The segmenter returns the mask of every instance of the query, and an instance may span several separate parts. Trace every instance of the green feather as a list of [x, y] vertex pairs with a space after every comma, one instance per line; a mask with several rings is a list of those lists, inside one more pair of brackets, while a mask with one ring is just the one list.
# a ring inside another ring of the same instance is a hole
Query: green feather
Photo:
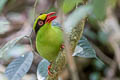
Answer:
[[47, 23], [43, 25], [39, 30], [36, 36], [36, 46], [37, 50], [41, 56], [51, 62], [56, 59], [57, 56], [59, 52], [61, 46], [63, 42], [63, 35], [61, 30], [60, 27], [56, 26], [52, 26], [51, 24]]

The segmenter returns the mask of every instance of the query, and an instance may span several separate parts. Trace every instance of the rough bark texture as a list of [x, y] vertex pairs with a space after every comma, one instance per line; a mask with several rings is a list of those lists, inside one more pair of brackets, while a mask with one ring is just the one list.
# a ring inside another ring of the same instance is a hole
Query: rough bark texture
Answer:
[[[58, 80], [58, 74], [64, 69], [66, 62], [65, 54], [66, 56], [66, 51], [67, 50], [63, 49], [59, 52], [58, 58], [57, 56], [56, 62], [55, 60], [52, 65], [50, 70], [52, 74], [52, 76], [48, 76], [47, 79], [48, 80]], [[85, 17], [84, 19], [80, 21], [80, 24], [72, 29], [72, 31], [69, 36], [69, 40], [71, 45], [71, 50], [73, 53], [76, 46], [79, 39], [80, 40], [81, 37], [83, 32], [84, 26], [86, 19]]]

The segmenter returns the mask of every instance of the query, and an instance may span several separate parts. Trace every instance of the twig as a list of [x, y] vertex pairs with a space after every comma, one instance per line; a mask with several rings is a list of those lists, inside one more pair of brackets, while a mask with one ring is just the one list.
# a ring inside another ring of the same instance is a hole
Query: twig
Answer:
[[[35, 0], [33, 12], [34, 18], [33, 20], [35, 19], [36, 15], [35, 16], [36, 8], [38, 0]], [[33, 22], [34, 22], [35, 21], [33, 21]]]
[[[72, 53], [74, 52], [71, 50], [71, 45], [69, 44], [70, 43], [70, 40], [69, 40], [70, 35], [67, 34], [67, 35], [65, 31], [63, 33], [64, 34], [64, 45], [65, 45], [65, 51], [66, 51], [66, 59], [70, 69], [71, 75], [72, 75], [72, 80], [79, 80], [79, 75], [78, 76], [77, 68], [73, 57], [72, 57]], [[64, 31], [64, 28], [65, 26], [63, 25], [64, 19], [63, 18], [64, 18], [63, 13], [61, 13], [61, 24], [62, 24], [62, 27]], [[61, 11], [62, 12], [62, 11]]]
[[107, 56], [95, 45], [91, 42], [90, 42], [96, 51], [97, 56], [100, 57], [101, 60], [104, 60], [102, 61], [109, 65], [111, 65], [111, 62], [114, 62], [112, 59]]
[[79, 78], [76, 65], [73, 57], [72, 58], [72, 53], [73, 51], [71, 49], [71, 45], [68, 43], [70, 42], [68, 38], [68, 35], [64, 33], [64, 40], [66, 52], [66, 58], [71, 72], [72, 76], [72, 80], [79, 80]]
[[114, 78], [117, 67], [117, 63], [114, 61], [115, 62], [111, 62], [110, 68], [109, 68], [106, 76], [104, 80], [116, 80]]
[[101, 22], [100, 26], [104, 26], [104, 30], [107, 30], [103, 32], [105, 32], [110, 33], [109, 37], [109, 41], [113, 48], [115, 52], [115, 57], [117, 64], [118, 62], [119, 69], [120, 71], [120, 50], [118, 41], [120, 41], [120, 36], [119, 38], [120, 32], [120, 27], [118, 21], [115, 16], [113, 12], [112, 13], [112, 9], [110, 6], [107, 10], [107, 18], [103, 24]]

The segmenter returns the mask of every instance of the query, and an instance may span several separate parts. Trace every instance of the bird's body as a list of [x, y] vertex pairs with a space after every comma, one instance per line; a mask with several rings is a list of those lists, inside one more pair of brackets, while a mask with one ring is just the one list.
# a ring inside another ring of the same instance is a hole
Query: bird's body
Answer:
[[52, 19], [53, 21], [56, 17], [57, 16], [52, 16], [52, 17], [50, 16], [56, 13], [54, 12], [52, 12], [48, 14], [42, 14], [39, 16], [37, 18], [34, 23], [33, 30], [35, 31], [36, 35], [36, 48], [38, 52], [40, 55], [41, 56], [46, 59], [50, 62], [51, 62], [56, 59], [57, 56], [61, 46], [63, 42], [63, 38], [62, 31], [60, 28], [61, 27], [55, 26], [50, 25], [52, 24]]
[[38, 32], [36, 36], [36, 46], [37, 50], [41, 56], [51, 62], [56, 59], [57, 56], [60, 49], [62, 42], [63, 44], [62, 32], [60, 28], [56, 26], [52, 26], [51, 24], [46, 24], [42, 27], [41, 28]]

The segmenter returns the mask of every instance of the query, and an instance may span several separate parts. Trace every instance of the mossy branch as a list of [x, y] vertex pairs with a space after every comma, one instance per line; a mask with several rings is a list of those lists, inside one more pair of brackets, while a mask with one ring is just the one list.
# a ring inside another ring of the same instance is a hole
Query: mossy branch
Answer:
[[[58, 74], [63, 70], [66, 63], [66, 59], [65, 54], [66, 56], [66, 51], [67, 50], [63, 49], [59, 52], [59, 54], [57, 58], [53, 63], [50, 70], [52, 74], [52, 76], [48, 75], [47, 80], [58, 80]], [[80, 40], [81, 37], [83, 32], [84, 26], [86, 19], [85, 17], [84, 19], [82, 19], [78, 25], [79, 26], [74, 27], [72, 30], [72, 31], [69, 36], [69, 39], [71, 47], [71, 51], [74, 52], [74, 50], [77, 44], [78, 40]]]

